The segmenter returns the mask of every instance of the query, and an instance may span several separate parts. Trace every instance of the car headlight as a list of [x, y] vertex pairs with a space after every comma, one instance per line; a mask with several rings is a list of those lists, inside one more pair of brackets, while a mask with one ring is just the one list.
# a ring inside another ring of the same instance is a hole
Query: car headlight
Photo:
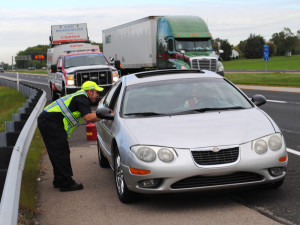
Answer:
[[266, 141], [262, 140], [257, 140], [259, 141], [256, 141], [254, 145], [254, 149], [257, 153], [261, 154], [265, 153], [268, 149], [268, 145], [267, 145]]
[[158, 152], [158, 157], [161, 161], [165, 162], [169, 162], [173, 161], [174, 157], [174, 154], [167, 148], [161, 148], [163, 149], [159, 149]]
[[113, 78], [113, 82], [117, 82], [119, 79], [119, 75], [117, 71], [112, 71]]
[[273, 135], [269, 138], [268, 145], [271, 150], [275, 151], [279, 150], [282, 146], [282, 140], [281, 136], [282, 135], [276, 134], [274, 135]]
[[150, 148], [145, 146], [146, 147], [143, 147], [139, 148], [136, 152], [136, 156], [140, 159], [147, 162], [151, 162], [155, 160], [156, 159], [156, 155], [155, 151]]
[[74, 75], [73, 74], [69, 74], [68, 76], [67, 74], [67, 85], [72, 86], [75, 84], [74, 79]]
[[143, 161], [148, 162], [152, 162], [158, 157], [163, 162], [172, 162], [174, 159], [176, 154], [174, 150], [171, 148], [155, 146], [146, 146], [141, 145], [137, 146], [133, 146], [130, 148], [132, 152], [136, 155], [136, 157]]
[[269, 135], [253, 141], [252, 143], [252, 147], [258, 154], [262, 154], [266, 152], [269, 149], [273, 151], [277, 151], [277, 150], [281, 149], [283, 143], [282, 142], [282, 135], [279, 133], [274, 133], [276, 134]]
[[219, 72], [224, 71], [224, 66], [222, 64], [220, 67], [219, 66], [217, 71]]

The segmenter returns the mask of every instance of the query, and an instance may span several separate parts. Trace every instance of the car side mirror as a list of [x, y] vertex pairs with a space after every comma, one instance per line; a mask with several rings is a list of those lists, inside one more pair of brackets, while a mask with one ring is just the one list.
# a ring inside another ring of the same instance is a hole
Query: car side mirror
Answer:
[[97, 117], [101, 119], [114, 120], [114, 115], [109, 108], [99, 108], [98, 110], [97, 108], [96, 115]]
[[252, 101], [256, 106], [260, 106], [265, 104], [267, 100], [266, 99], [263, 95], [257, 94], [252, 97]]
[[51, 71], [50, 69], [51, 73], [56, 73], [57, 71], [57, 65], [55, 64], [53, 65], [51, 65]]
[[119, 70], [121, 69], [121, 64], [120, 60], [115, 60], [114, 63], [116, 69]]

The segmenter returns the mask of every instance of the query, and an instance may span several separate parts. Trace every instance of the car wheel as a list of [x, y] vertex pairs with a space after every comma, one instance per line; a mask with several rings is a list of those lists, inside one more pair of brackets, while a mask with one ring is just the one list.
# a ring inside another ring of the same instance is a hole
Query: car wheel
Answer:
[[97, 139], [97, 144], [98, 154], [99, 164], [101, 168], [107, 168], [109, 167], [109, 163], [108, 161], [103, 154], [101, 150], [98, 138]]
[[129, 190], [126, 185], [124, 178], [124, 173], [121, 167], [121, 160], [120, 155], [118, 151], [115, 152], [114, 161], [114, 169], [115, 183], [119, 199], [122, 203], [128, 203], [133, 202], [136, 198], [137, 194]]

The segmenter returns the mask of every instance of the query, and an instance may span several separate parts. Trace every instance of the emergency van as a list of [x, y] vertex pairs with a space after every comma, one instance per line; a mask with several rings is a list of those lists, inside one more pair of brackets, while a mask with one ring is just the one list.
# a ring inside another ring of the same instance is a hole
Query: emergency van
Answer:
[[99, 46], [91, 44], [88, 36], [87, 25], [85, 23], [81, 24], [51, 25], [50, 47], [47, 52], [47, 65], [49, 86], [51, 93], [51, 97], [53, 101], [64, 95], [75, 92], [80, 89], [82, 85], [85, 81], [90, 80], [95, 82], [104, 89], [100, 94], [103, 97], [110, 88], [119, 78], [118, 72], [111, 64], [100, 50]]

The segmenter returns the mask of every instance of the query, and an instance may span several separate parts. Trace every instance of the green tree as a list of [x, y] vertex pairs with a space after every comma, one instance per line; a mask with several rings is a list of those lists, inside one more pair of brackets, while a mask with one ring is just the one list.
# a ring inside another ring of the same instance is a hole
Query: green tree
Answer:
[[240, 52], [240, 57], [244, 57], [245, 55], [245, 47], [247, 42], [245, 39], [244, 41], [240, 41], [237, 47], [238, 47], [240, 51], [239, 54]]
[[245, 57], [248, 59], [262, 58], [264, 53], [263, 49], [264, 49], [265, 40], [262, 36], [253, 34], [250, 34], [250, 36], [246, 41], [246, 43], [244, 51]]
[[96, 45], [98, 45], [100, 49], [101, 52], [103, 52], [103, 43], [101, 43], [93, 42], [92, 40], [91, 44]]
[[276, 46], [276, 55], [284, 55], [288, 52], [290, 52], [295, 53], [298, 40], [299, 40], [298, 36], [295, 36], [289, 28], [285, 27], [281, 32], [273, 34], [271, 39], [269, 40], [274, 42]]
[[269, 55], [270, 57], [274, 55], [276, 51], [276, 46], [274, 42], [272, 41], [268, 41], [267, 44], [269, 47]]
[[220, 55], [222, 59], [222, 60], [227, 61], [231, 60], [232, 50], [232, 48], [230, 44], [227, 39], [223, 40], [218, 38], [214, 41], [216, 42], [220, 42], [221, 44], [221, 48], [224, 52], [221, 54]]
[[9, 68], [9, 64], [2, 62], [0, 62], [0, 66], [3, 66], [4, 70], [8, 70]]
[[295, 49], [295, 54], [300, 54], [300, 30], [298, 30], [297, 33], [297, 41]]
[[[19, 68], [26, 68], [35, 66], [39, 69], [47, 64], [46, 63], [47, 49], [50, 47], [47, 45], [39, 45], [32, 47], [28, 47], [27, 49], [23, 51], [19, 51], [17, 54], [17, 56], [22, 56], [29, 55], [31, 56], [31, 60], [16, 60], [16, 66]], [[35, 59], [36, 54], [37, 55], [42, 55], [46, 58], [42, 59]]]

